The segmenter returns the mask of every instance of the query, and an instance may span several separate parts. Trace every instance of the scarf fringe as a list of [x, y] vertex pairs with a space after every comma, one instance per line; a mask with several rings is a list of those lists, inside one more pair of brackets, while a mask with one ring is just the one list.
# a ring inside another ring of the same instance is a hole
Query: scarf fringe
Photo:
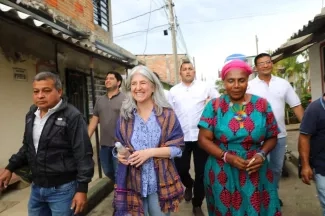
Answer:
[[179, 208], [179, 206], [181, 202], [183, 199], [183, 197], [176, 197], [176, 198], [172, 200], [172, 202], [169, 200], [166, 201], [160, 200], [161, 211], [165, 213], [174, 212], [178, 212]]

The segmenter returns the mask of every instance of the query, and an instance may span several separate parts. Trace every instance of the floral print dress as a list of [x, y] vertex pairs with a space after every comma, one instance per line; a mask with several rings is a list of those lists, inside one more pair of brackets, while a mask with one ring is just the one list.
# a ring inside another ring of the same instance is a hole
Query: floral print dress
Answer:
[[[281, 211], [276, 186], [273, 179], [272, 171], [268, 167], [268, 163], [266, 159], [259, 171], [249, 175], [247, 171], [240, 170], [210, 155], [205, 166], [204, 182], [206, 193], [206, 198], [209, 214], [211, 216], [281, 216]], [[228, 95], [224, 95], [219, 98], [211, 100], [206, 106], [199, 123], [199, 127], [204, 128], [213, 132], [215, 137], [215, 143], [223, 150], [228, 152], [228, 154], [234, 154], [244, 159], [250, 159], [259, 151], [262, 142], [271, 137], [276, 137], [278, 133], [278, 129], [276, 121], [270, 106], [265, 99], [252, 95], [250, 99], [241, 111], [243, 115], [238, 116], [238, 104], [230, 105], [231, 103]]]

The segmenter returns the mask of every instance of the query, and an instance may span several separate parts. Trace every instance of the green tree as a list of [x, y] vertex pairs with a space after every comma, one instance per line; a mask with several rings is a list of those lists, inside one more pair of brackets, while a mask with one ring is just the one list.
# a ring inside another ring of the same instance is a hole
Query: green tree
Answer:
[[222, 80], [216, 80], [215, 84], [216, 88], [220, 94], [224, 94], [225, 93], [224, 84]]
[[[278, 62], [274, 64], [273, 70], [273, 74], [288, 80], [293, 80], [292, 84], [296, 89], [297, 93], [301, 99], [303, 106], [308, 105], [310, 99], [309, 86], [308, 71], [309, 73], [309, 57], [308, 52], [303, 52], [301, 55], [305, 61], [301, 62], [298, 62], [299, 55], [293, 56], [283, 59]], [[287, 105], [285, 109], [286, 113], [286, 119], [287, 123], [293, 123], [298, 122], [295, 117], [293, 111]]]
[[308, 52], [304, 52], [300, 55], [303, 57], [304, 61], [302, 62], [298, 62], [298, 57], [299, 55], [289, 57], [281, 60], [274, 65], [273, 74], [274, 74], [285, 79], [290, 80], [292, 77], [294, 80], [293, 85], [297, 90], [299, 95], [305, 94], [308, 93], [309, 82], [308, 78], [309, 66]]

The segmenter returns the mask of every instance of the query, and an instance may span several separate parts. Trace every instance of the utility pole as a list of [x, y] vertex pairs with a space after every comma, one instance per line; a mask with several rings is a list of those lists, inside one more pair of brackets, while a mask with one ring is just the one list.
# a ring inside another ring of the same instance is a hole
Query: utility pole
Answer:
[[256, 55], [260, 54], [259, 53], [258, 48], [258, 39], [257, 35], [255, 35], [256, 49]]
[[169, 16], [169, 21], [171, 33], [172, 41], [172, 46], [174, 61], [175, 84], [179, 83], [178, 82], [178, 72], [179, 74], [178, 61], [177, 47], [176, 38], [176, 24], [175, 22], [173, 8], [174, 4], [172, 0], [168, 0]]

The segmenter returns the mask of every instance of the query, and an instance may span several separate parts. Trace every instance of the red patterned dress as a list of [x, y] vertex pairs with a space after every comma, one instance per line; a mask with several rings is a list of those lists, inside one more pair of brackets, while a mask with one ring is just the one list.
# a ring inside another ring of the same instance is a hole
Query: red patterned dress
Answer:
[[[242, 171], [212, 156], [209, 156], [205, 168], [204, 180], [208, 210], [210, 216], [281, 216], [281, 211], [276, 186], [274, 183], [272, 171], [268, 167], [267, 159], [257, 173], [256, 172], [250, 175], [246, 171]], [[217, 99], [212, 100], [206, 105], [199, 123], [199, 127], [207, 129], [214, 133], [216, 140], [216, 144], [222, 149], [245, 159], [251, 159], [259, 149], [263, 141], [272, 137], [276, 137], [278, 133], [278, 129], [276, 121], [270, 106], [265, 99], [252, 95], [250, 100], [243, 109], [244, 115], [240, 120], [234, 108], [239, 107], [238, 103], [231, 106], [230, 100], [228, 95], [224, 95]]]

